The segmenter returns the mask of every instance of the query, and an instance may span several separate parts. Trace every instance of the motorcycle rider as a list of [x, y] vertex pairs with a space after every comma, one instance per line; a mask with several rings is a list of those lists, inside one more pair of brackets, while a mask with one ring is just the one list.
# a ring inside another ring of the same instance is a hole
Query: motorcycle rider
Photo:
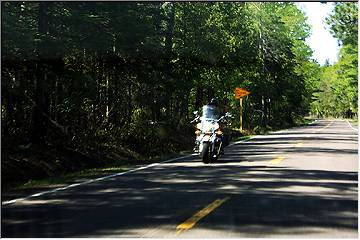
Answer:
[[[209, 103], [208, 105], [214, 105], [212, 106], [216, 107], [218, 113], [220, 113], [220, 112], [217, 99], [216, 98], [212, 98]], [[223, 143], [221, 146], [220, 153], [222, 155], [224, 154], [224, 150], [225, 140], [224, 134], [222, 134], [220, 138]], [[224, 115], [224, 113], [221, 114]]]
[[218, 107], [218, 103], [216, 98], [212, 98], [208, 104], [208, 105], [212, 105], [216, 107], [217, 109]]
[[[220, 112], [217, 99], [215, 97], [211, 99], [207, 105], [214, 106], [216, 109], [214, 118], [219, 118], [220, 114]], [[195, 140], [195, 146], [193, 150], [195, 151], [193, 152], [198, 152], [199, 150], [199, 146], [200, 142], [197, 140]], [[221, 146], [220, 153], [223, 154], [224, 152], [224, 145], [226, 144], [222, 144]], [[224, 134], [222, 134], [220, 138], [223, 143], [224, 143]]]

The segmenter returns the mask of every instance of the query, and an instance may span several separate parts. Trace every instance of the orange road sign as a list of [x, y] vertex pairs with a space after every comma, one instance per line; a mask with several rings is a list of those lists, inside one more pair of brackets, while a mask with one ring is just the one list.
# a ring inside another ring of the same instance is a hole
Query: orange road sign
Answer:
[[251, 93], [246, 90], [238, 87], [236, 87], [235, 92], [235, 99], [239, 99], [250, 94]]

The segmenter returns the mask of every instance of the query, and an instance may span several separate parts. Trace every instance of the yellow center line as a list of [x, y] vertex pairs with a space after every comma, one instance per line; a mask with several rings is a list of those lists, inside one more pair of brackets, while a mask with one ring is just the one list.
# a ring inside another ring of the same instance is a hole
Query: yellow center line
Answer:
[[222, 204], [229, 199], [230, 199], [230, 197], [226, 197], [226, 198], [216, 200], [204, 208], [188, 219], [187, 220], [176, 227], [177, 231], [176, 233], [177, 235], [186, 230], [188, 230], [194, 227], [196, 223], [209, 214]]
[[303, 142], [299, 142], [299, 143], [294, 144], [294, 147], [299, 147], [303, 145], [304, 143]]
[[333, 122], [332, 120], [331, 122], [324, 127], [320, 129], [314, 130], [313, 133], [321, 131], [329, 127]]
[[285, 157], [281, 156], [278, 157], [274, 159], [269, 162], [271, 164], [278, 164], [282, 161], [283, 161]]

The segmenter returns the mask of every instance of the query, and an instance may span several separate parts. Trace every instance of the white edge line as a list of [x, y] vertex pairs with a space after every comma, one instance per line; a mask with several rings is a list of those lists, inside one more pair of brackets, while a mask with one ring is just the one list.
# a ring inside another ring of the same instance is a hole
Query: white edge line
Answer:
[[21, 201], [27, 200], [31, 198], [38, 197], [46, 194], [53, 193], [64, 190], [79, 186], [88, 184], [94, 182], [96, 182], [115, 177], [142, 170], [153, 167], [159, 165], [163, 163], [167, 163], [175, 161], [197, 155], [195, 152], [194, 154], [192, 154], [167, 160], [157, 163], [155, 163], [145, 166], [134, 169], [128, 170], [129, 171], [114, 174], [98, 178], [89, 180], [84, 182], [72, 184], [64, 187], [58, 188], [51, 190], [38, 193], [30, 195], [26, 197], [20, 198], [15, 199], [2, 202], [1, 205], [7, 205], [15, 203]]
[[[261, 135], [255, 135], [248, 138], [249, 139], [241, 140], [230, 144], [227, 146], [232, 146], [240, 143], [245, 142], [257, 137], [258, 136], [263, 136]], [[292, 128], [287, 128], [289, 129], [284, 129], [272, 132], [270, 133], [281, 133], [289, 131]], [[307, 125], [311, 125], [317, 122], [318, 120], [319, 119], [315, 119], [315, 120], [307, 124]]]
[[315, 119], [315, 120], [309, 123], [308, 125], [311, 125], [317, 122], [318, 120], [319, 119]]
[[347, 119], [346, 121], [353, 130], [358, 131], [358, 129], [354, 128]]
[[238, 144], [244, 142], [246, 142], [254, 138], [255, 137], [257, 136], [252, 136], [247, 139], [234, 142], [228, 145], [229, 146], [237, 145]]
[[[143, 167], [140, 167], [135, 169], [127, 170], [129, 171], [114, 174], [103, 177], [98, 178], [89, 180], [84, 182], [72, 184], [65, 187], [58, 188], [51, 190], [33, 194], [23, 198], [19, 198], [2, 202], [1, 205], [7, 205], [26, 200], [32, 198], [41, 196], [46, 194], [53, 193], [64, 190], [79, 186], [88, 184], [94, 182], [96, 182], [111, 178], [118, 176], [124, 175], [129, 173], [138, 171], [153, 167], [159, 165], [163, 163], [167, 163], [179, 160], [193, 156], [197, 155], [197, 153], [193, 153], [193, 154], [188, 155], [171, 159], [163, 161], [158, 163], [154, 163]], [[237, 141], [228, 145], [228, 146], [232, 146], [240, 143], [248, 141], [257, 136], [255, 135], [256, 136], [251, 136], [250, 138], [243, 140]], [[282, 130], [278, 132], [285, 131], [287, 130]], [[316, 119], [314, 122], [317, 121]]]

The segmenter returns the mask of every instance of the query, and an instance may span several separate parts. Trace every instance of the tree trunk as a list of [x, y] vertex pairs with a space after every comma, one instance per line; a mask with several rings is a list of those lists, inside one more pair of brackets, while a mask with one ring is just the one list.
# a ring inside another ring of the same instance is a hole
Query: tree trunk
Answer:
[[38, 30], [40, 34], [43, 38], [39, 44], [37, 49], [38, 53], [38, 59], [36, 69], [36, 75], [34, 84], [35, 90], [35, 103], [33, 107], [32, 113], [32, 117], [30, 135], [30, 142], [37, 144], [45, 144], [45, 137], [47, 133], [47, 127], [46, 120], [44, 115], [49, 113], [48, 99], [45, 92], [45, 84], [47, 80], [46, 67], [46, 60], [47, 56], [45, 51], [46, 43], [44, 36], [48, 35], [49, 28], [48, 9], [47, 2], [39, 2], [38, 25]]
[[171, 59], [172, 54], [173, 36], [174, 27], [175, 19], [175, 6], [173, 3], [169, 2], [170, 8], [168, 23], [167, 33], [165, 42], [166, 56]]
[[127, 122], [130, 123], [132, 119], [131, 118], [133, 105], [132, 107], [132, 100], [133, 96], [132, 91], [132, 74], [131, 74], [129, 75], [128, 76], [127, 93], [127, 112], [126, 110], [127, 116]]
[[203, 98], [203, 90], [202, 88], [198, 86], [196, 90], [195, 106], [195, 107], [197, 110], [202, 106]]

